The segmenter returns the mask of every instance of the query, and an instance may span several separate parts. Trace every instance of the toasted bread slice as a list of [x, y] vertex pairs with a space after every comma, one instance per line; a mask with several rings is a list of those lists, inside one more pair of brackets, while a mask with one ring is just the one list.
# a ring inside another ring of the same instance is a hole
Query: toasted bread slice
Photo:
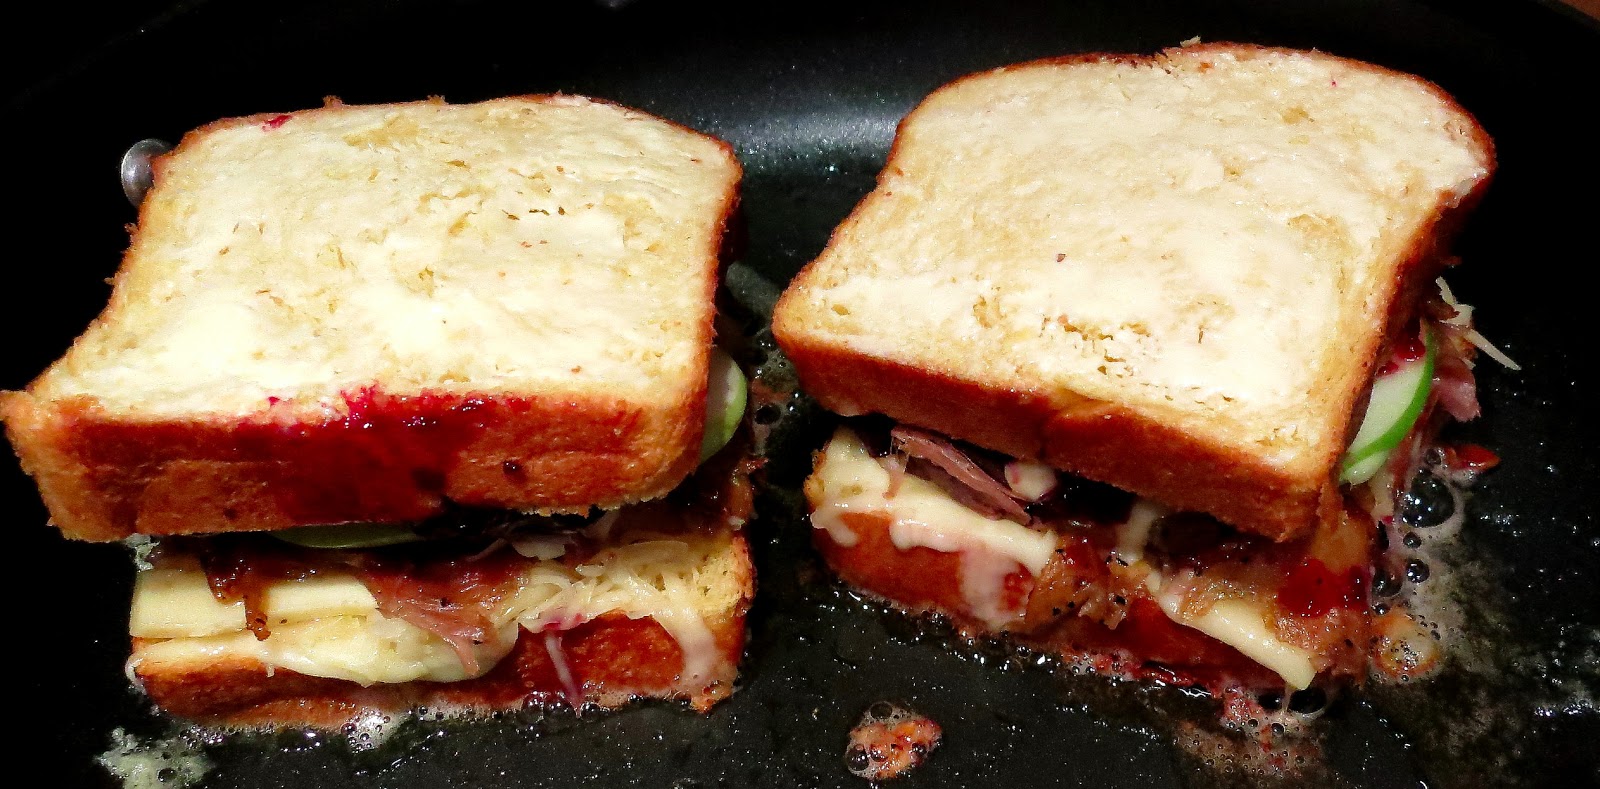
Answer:
[[1336, 469], [1391, 329], [1412, 319], [1417, 293], [1443, 266], [1442, 247], [1485, 187], [1494, 166], [1492, 144], [1480, 126], [1443, 91], [1419, 78], [1320, 53], [1216, 43], [1169, 50], [1152, 57], [1088, 55], [1033, 62], [965, 77], [931, 94], [903, 122], [877, 185], [785, 292], [774, 315], [774, 334], [799, 371], [802, 388], [841, 414], [881, 413], [1015, 456], [1028, 457], [1283, 541], [1339, 516]]
[[35, 478], [55, 524], [69, 537], [98, 541], [147, 534], [266, 530], [313, 523], [410, 520], [436, 514], [448, 503], [574, 513], [660, 497], [680, 482], [698, 462], [721, 235], [735, 203], [740, 169], [727, 144], [634, 110], [577, 97], [553, 94], [454, 106], [441, 101], [318, 109], [221, 121], [196, 130], [161, 160], [107, 309], [61, 359], [22, 392], [4, 394], [0, 414], [26, 471]]

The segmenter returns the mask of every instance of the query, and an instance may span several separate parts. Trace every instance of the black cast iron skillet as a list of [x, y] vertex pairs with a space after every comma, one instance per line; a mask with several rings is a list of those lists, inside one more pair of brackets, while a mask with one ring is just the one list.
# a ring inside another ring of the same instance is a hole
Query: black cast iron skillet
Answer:
[[[972, 70], [1083, 50], [1150, 52], [1192, 37], [1318, 48], [1420, 74], [1441, 84], [1481, 119], [1500, 146], [1501, 174], [1457, 248], [1466, 262], [1452, 277], [1459, 295], [1480, 306], [1480, 328], [1525, 365], [1517, 374], [1482, 365], [1485, 417], [1454, 434], [1495, 448], [1506, 460], [1479, 488], [1454, 563], [1467, 620], [1456, 665], [1418, 686], [1372, 688], [1336, 699], [1307, 748], [1299, 783], [1354, 786], [1594, 785], [1597, 775], [1600, 598], [1591, 337], [1596, 300], [1589, 277], [1600, 151], [1583, 109], [1593, 110], [1600, 27], [1562, 8], [1521, 2], [1194, 2], [779, 4], [622, 0], [600, 3], [357, 1], [337, 4], [291, 1], [268, 4], [144, 3], [92, 21], [59, 9], [33, 34], [55, 49], [18, 71], [5, 111], [12, 206], [2, 387], [18, 388], [54, 359], [102, 306], [133, 216], [114, 176], [121, 151], [143, 136], [172, 138], [216, 117], [312, 107], [331, 94], [355, 104], [442, 95], [454, 101], [554, 90], [600, 95], [730, 139], [744, 163], [748, 249], [733, 277], [740, 312], [757, 332], [774, 292], [823, 245], [832, 227], [870, 187], [898, 119], [932, 88]], [[846, 731], [874, 700], [903, 701], [943, 723], [946, 742], [905, 786], [1169, 786], [1282, 782], [1237, 769], [1195, 737], [1216, 719], [1213, 702], [1175, 689], [1150, 691], [1040, 668], [864, 604], [826, 582], [793, 507], [795, 487], [828, 419], [802, 410], [786, 420], [754, 535], [761, 582], [742, 690], [704, 718], [665, 704], [576, 719], [570, 713], [522, 714], [471, 724], [412, 722], [379, 749], [353, 750], [342, 738], [294, 733], [187, 743], [213, 763], [203, 786], [859, 786], [842, 761]], [[11, 552], [8, 601], [13, 770], [37, 767], [69, 787], [114, 783], [94, 761], [118, 730], [149, 746], [181, 731], [128, 688], [121, 671], [131, 567], [121, 547], [67, 544], [50, 529], [32, 486], [13, 464], [0, 472]]]

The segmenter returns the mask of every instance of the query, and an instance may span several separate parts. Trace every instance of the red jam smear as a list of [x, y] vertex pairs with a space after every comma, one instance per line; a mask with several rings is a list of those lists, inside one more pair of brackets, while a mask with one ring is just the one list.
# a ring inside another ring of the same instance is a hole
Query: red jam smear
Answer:
[[1278, 608], [1284, 612], [1306, 618], [1319, 617], [1337, 608], [1357, 610], [1365, 605], [1367, 597], [1367, 575], [1360, 567], [1353, 567], [1341, 574], [1333, 572], [1319, 559], [1307, 557], [1291, 570], [1277, 594]]
[[1396, 339], [1394, 345], [1390, 351], [1390, 357], [1380, 369], [1378, 373], [1379, 377], [1397, 372], [1402, 366], [1422, 360], [1426, 355], [1426, 345], [1419, 327]]
[[[182, 476], [187, 473], [238, 489], [237, 506], [259, 516], [263, 507], [276, 510], [276, 519], [291, 524], [421, 519], [437, 512], [444, 503], [443, 491], [465, 448], [490, 432], [512, 426], [517, 434], [540, 441], [535, 451], [575, 450], [593, 454], [622, 449], [635, 433], [637, 414], [621, 411], [603, 428], [578, 437], [561, 434], [555, 427], [566, 422], [566, 412], [584, 410], [581, 403], [537, 404], [523, 398], [466, 396], [454, 394], [389, 395], [373, 387], [344, 393], [338, 416], [311, 422], [289, 401], [274, 403], [242, 421], [225, 417], [211, 422], [106, 423], [88, 417], [80, 427], [76, 452], [94, 472], [101, 488], [117, 492], [125, 507], [117, 519], [135, 526], [142, 499], [150, 495], [184, 496]], [[230, 506], [220, 512], [223, 521], [244, 516]], [[129, 467], [147, 470], [144, 474], [127, 474]]]
[[1480, 445], [1469, 443], [1461, 443], [1442, 447], [1445, 456], [1444, 464], [1447, 469], [1458, 471], [1482, 472], [1493, 468], [1499, 464], [1501, 459], [1498, 454]]

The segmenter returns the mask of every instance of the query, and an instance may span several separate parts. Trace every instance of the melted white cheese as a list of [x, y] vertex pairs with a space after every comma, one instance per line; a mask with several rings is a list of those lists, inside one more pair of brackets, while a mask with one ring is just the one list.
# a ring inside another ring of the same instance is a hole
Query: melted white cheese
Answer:
[[[221, 604], [212, 594], [204, 573], [194, 561], [140, 572], [136, 578], [130, 621], [130, 635], [148, 639], [213, 636], [241, 631], [246, 627], [243, 603]], [[335, 616], [367, 616], [377, 612], [377, 603], [369, 591], [353, 576], [342, 574], [324, 574], [272, 585], [265, 592], [263, 606], [270, 628]]]
[[1139, 496], [1131, 507], [1128, 519], [1116, 528], [1117, 540], [1113, 555], [1127, 565], [1132, 565], [1142, 560], [1144, 548], [1148, 544], [1155, 522], [1170, 512], [1170, 508]]
[[564, 648], [561, 642], [561, 630], [550, 630], [545, 632], [543, 640], [546, 653], [550, 659], [563, 690], [571, 702], [582, 698], [582, 690], [576, 681], [566, 656]]
[[1004, 578], [1021, 567], [1037, 577], [1051, 558], [1057, 543], [1055, 533], [1036, 531], [1011, 521], [987, 519], [960, 504], [936, 486], [913, 476], [904, 476], [894, 494], [890, 495], [890, 477], [851, 430], [842, 428], [831, 438], [813, 479], [813, 525], [843, 547], [854, 547], [860, 538], [841, 517], [846, 512], [875, 512], [890, 518], [890, 539], [899, 551], [917, 547], [962, 555], [961, 588], [971, 614], [996, 627], [1022, 614], [1005, 604]]
[[[813, 495], [813, 528], [824, 530], [842, 547], [853, 547], [860, 538], [841, 516], [849, 512], [874, 512], [890, 517], [890, 539], [899, 551], [919, 547], [961, 555], [961, 589], [971, 614], [998, 629], [1023, 612], [1005, 606], [1004, 579], [1020, 565], [1037, 577], [1051, 557], [1058, 541], [1053, 533], [1035, 531], [1006, 520], [989, 520], [958, 503], [940, 488], [915, 477], [905, 476], [894, 496], [889, 496], [890, 476], [853, 432], [842, 427], [827, 444], [808, 490]], [[1270, 606], [1255, 601], [1223, 600], [1198, 617], [1185, 617], [1180, 594], [1161, 594], [1164, 580], [1159, 570], [1150, 569], [1144, 585], [1171, 621], [1197, 630], [1235, 649], [1281, 676], [1294, 689], [1307, 688], [1316, 673], [1310, 652], [1280, 639], [1267, 624]], [[1171, 510], [1141, 497], [1135, 501], [1127, 521], [1116, 527], [1117, 542], [1113, 555], [1137, 571], [1143, 569], [1142, 556], [1156, 522]]]
[[1058, 472], [1051, 466], [1034, 460], [1018, 459], [1007, 463], [1004, 470], [1005, 481], [1013, 492], [1031, 502], [1038, 502], [1055, 489], [1058, 484]]
[[1293, 689], [1303, 689], [1309, 686], [1316, 673], [1310, 652], [1280, 639], [1268, 624], [1270, 609], [1266, 604], [1251, 600], [1227, 599], [1219, 601], [1198, 617], [1184, 616], [1181, 595], [1160, 593], [1160, 578], [1154, 572], [1145, 584], [1165, 614], [1174, 622], [1197, 630], [1231, 647], [1277, 674]]
[[203, 664], [232, 659], [251, 658], [272, 670], [282, 667], [305, 675], [346, 680], [364, 685], [422, 680], [450, 682], [484, 674], [509, 652], [516, 640], [515, 624], [499, 628], [492, 639], [474, 648], [479, 670], [469, 675], [455, 651], [439, 637], [401, 620], [386, 618], [374, 610], [363, 616], [339, 615], [274, 627], [269, 638], [260, 641], [248, 630], [201, 637], [172, 638], [144, 645], [130, 658], [130, 664]]
[[[1233, 647], [1246, 656], [1278, 674], [1294, 689], [1306, 688], [1316, 674], [1309, 651], [1280, 640], [1268, 624], [1271, 606], [1252, 600], [1222, 600], [1197, 618], [1184, 615], [1182, 595], [1175, 593], [1161, 594], [1165, 579], [1159, 570], [1150, 568], [1144, 576], [1144, 584], [1163, 612], [1175, 623], [1198, 630], [1216, 640]], [[1172, 510], [1151, 500], [1139, 496], [1132, 506], [1127, 520], [1116, 527], [1117, 543], [1111, 555], [1127, 565], [1141, 571], [1149, 565], [1142, 564], [1143, 552], [1151, 536], [1154, 524]]]
[[[148, 640], [130, 659], [130, 668], [144, 661], [202, 663], [227, 658], [252, 658], [272, 669], [280, 666], [306, 675], [343, 679], [366, 685], [416, 680], [453, 681], [469, 678], [452, 646], [434, 634], [379, 613], [375, 599], [353, 575], [327, 574], [278, 583], [267, 589], [264, 606], [271, 634], [261, 641], [246, 629], [242, 603], [222, 604], [214, 598], [197, 563], [140, 571], [135, 586], [129, 634]], [[490, 613], [496, 636], [476, 650], [481, 675], [507, 654], [515, 643], [519, 626], [536, 632], [569, 629], [607, 613], [654, 618], [678, 643], [683, 654], [682, 677], [692, 680], [708, 677], [719, 658], [714, 637], [701, 612], [725, 609], [729, 604], [716, 598], [727, 592], [716, 576], [727, 548], [725, 539], [677, 539], [634, 532], [574, 569], [551, 559], [536, 562], [524, 574], [521, 586]]]

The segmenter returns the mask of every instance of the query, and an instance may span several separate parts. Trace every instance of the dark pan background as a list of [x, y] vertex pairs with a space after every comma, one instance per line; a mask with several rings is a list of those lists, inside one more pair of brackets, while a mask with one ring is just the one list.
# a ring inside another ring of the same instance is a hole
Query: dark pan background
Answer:
[[[1506, 463], [1478, 488], [1460, 550], [1456, 583], [1470, 619], [1462, 640], [1472, 661], [1420, 686], [1369, 689], [1340, 699], [1324, 719], [1301, 780], [1312, 785], [1383, 786], [1599, 785], [1600, 527], [1596, 522], [1593, 245], [1600, 150], [1592, 125], [1600, 25], [1563, 7], [1527, 2], [1248, 2], [930, 3], [536, 2], [411, 1], [224, 3], [190, 2], [35, 8], [12, 28], [15, 55], [32, 41], [41, 53], [13, 64], [4, 87], [12, 241], [0, 328], [5, 343], [0, 388], [18, 388], [55, 358], [102, 306], [134, 213], [121, 196], [115, 169], [123, 149], [143, 136], [168, 138], [222, 116], [313, 107], [330, 94], [355, 104], [442, 95], [455, 102], [556, 89], [613, 98], [729, 139], [744, 162], [748, 250], [733, 277], [754, 330], [776, 289], [822, 247], [832, 227], [870, 187], [898, 120], [925, 93], [962, 73], [1036, 57], [1095, 50], [1150, 52], [1191, 37], [1313, 47], [1417, 73], [1440, 83], [1481, 119], [1500, 146], [1501, 174], [1458, 247], [1466, 264], [1451, 277], [1461, 298], [1480, 306], [1480, 328], [1525, 365], [1518, 375], [1482, 364], [1485, 418], [1455, 434], [1497, 449]], [[1204, 764], [1178, 730], [1215, 717], [1207, 701], [1172, 690], [1150, 692], [1033, 667], [867, 606], [825, 582], [793, 507], [793, 489], [827, 420], [801, 407], [786, 420], [754, 535], [761, 581], [742, 691], [704, 718], [664, 704], [576, 720], [570, 713], [524, 714], [474, 724], [410, 723], [383, 748], [353, 752], [342, 738], [299, 734], [229, 739], [203, 748], [216, 764], [204, 786], [860, 786], [841, 763], [846, 730], [873, 700], [905, 701], [945, 725], [945, 744], [905, 786], [1172, 786], [1250, 783], [1264, 778]], [[129, 689], [122, 674], [130, 565], [121, 546], [66, 544], [50, 528], [32, 487], [12, 462], [0, 468], [11, 553], [9, 667], [14, 768], [37, 767], [66, 787], [113, 783], [93, 761], [120, 726], [147, 742], [179, 732]]]

